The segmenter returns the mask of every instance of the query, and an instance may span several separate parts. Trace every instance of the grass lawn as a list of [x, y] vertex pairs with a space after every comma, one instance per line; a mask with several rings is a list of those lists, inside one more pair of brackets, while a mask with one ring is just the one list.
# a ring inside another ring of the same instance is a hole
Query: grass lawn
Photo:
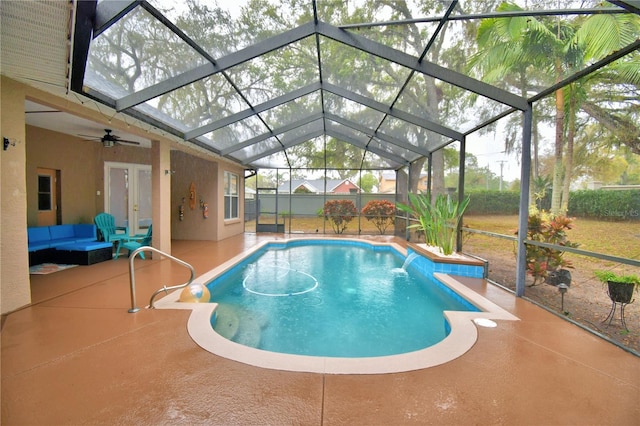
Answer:
[[[573, 228], [567, 234], [570, 241], [580, 243], [579, 248], [583, 250], [630, 258], [640, 258], [640, 221], [626, 222], [601, 221], [592, 219], [576, 218], [573, 223]], [[514, 236], [518, 225], [518, 216], [465, 216], [464, 225], [476, 229]]]

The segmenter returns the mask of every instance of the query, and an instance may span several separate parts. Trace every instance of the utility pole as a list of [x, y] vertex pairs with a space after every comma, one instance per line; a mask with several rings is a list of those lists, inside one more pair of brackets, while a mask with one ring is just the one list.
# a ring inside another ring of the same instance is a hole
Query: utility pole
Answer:
[[504, 163], [508, 162], [506, 160], [502, 160], [497, 162], [501, 163], [500, 164], [500, 176], [499, 187], [499, 191], [502, 191], [503, 189], [503, 171]]

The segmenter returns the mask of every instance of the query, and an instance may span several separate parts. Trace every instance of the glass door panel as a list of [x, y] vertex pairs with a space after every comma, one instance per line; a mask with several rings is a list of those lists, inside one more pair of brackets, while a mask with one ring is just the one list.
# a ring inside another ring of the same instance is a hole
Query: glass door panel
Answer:
[[106, 195], [106, 201], [105, 206], [107, 212], [114, 216], [116, 226], [121, 227], [128, 226], [129, 220], [129, 172], [128, 168], [113, 167], [109, 167]]
[[146, 233], [148, 228], [151, 224], [152, 210], [152, 191], [151, 166], [145, 165], [125, 163], [105, 163], [105, 211], [115, 216], [116, 226], [128, 226], [130, 235]]
[[152, 202], [151, 198], [152, 190], [152, 186], [151, 167], [138, 167], [137, 174], [136, 197], [136, 204], [134, 207], [134, 214], [137, 216], [135, 221], [137, 225], [136, 233], [145, 233], [151, 224], [152, 214]]

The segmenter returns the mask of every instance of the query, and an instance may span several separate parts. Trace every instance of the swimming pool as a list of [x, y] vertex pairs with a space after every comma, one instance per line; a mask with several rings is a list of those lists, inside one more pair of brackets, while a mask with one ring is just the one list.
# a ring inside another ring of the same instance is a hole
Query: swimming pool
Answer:
[[[305, 240], [295, 239], [265, 243], [199, 277], [197, 282], [209, 285], [214, 303], [178, 303], [178, 291], [158, 301], [156, 308], [193, 309], [188, 325], [189, 332], [195, 342], [212, 353], [256, 366], [285, 370], [343, 374], [371, 374], [414, 370], [444, 363], [461, 355], [473, 346], [477, 337], [476, 325], [491, 318], [513, 320], [518, 319], [467, 288], [449, 275], [438, 273], [429, 260], [411, 253], [395, 244], [380, 244], [358, 240], [341, 239]], [[354, 324], [345, 325], [345, 312], [352, 312], [346, 316], [356, 316], [351, 309], [356, 304], [365, 308]], [[430, 299], [442, 299], [446, 304], [432, 312], [424, 307]], [[356, 268], [354, 263], [368, 258], [378, 269], [376, 273], [361, 268], [373, 268], [370, 264]], [[406, 274], [400, 267], [408, 255], [416, 258]], [[432, 270], [435, 280], [422, 277], [412, 269]], [[349, 250], [337, 257], [331, 249], [335, 244]], [[434, 333], [424, 333], [424, 323], [433, 323]], [[243, 299], [254, 299], [259, 305], [243, 305]], [[410, 314], [399, 321], [397, 308]], [[281, 314], [283, 308], [295, 308], [295, 314]], [[249, 324], [240, 332], [240, 317]], [[365, 338], [354, 332], [354, 327], [364, 330]], [[313, 338], [306, 340], [299, 334], [299, 330]], [[357, 281], [355, 276], [370, 276], [366, 280]], [[401, 343], [389, 349], [394, 339]], [[325, 312], [319, 310], [326, 305], [332, 308]], [[303, 251], [295, 255], [287, 250]], [[438, 291], [425, 291], [431, 287]], [[326, 280], [336, 285], [328, 286]]]
[[263, 350], [300, 355], [342, 357], [367, 357], [392, 355], [414, 351], [434, 345], [444, 339], [449, 331], [443, 311], [480, 311], [434, 278], [424, 276], [409, 264], [403, 268], [405, 257], [391, 246], [374, 246], [360, 241], [299, 241], [287, 244], [269, 244], [221, 276], [206, 284], [211, 294], [211, 302], [220, 304], [212, 321], [216, 332], [235, 342]]

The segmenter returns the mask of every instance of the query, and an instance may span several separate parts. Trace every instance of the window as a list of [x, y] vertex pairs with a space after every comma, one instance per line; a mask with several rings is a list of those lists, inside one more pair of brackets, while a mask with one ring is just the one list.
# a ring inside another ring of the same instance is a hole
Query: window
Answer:
[[46, 175], [38, 175], [38, 210], [43, 211], [48, 211], [52, 210], [52, 184], [51, 177]]
[[225, 207], [224, 219], [234, 219], [238, 218], [239, 195], [239, 182], [238, 175], [228, 172], [224, 172], [224, 209]]

